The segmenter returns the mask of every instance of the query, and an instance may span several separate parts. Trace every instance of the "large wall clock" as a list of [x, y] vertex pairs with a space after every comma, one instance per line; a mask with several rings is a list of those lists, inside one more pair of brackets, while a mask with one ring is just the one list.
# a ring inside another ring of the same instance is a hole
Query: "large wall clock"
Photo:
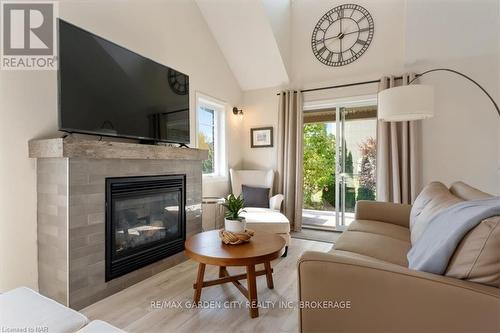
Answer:
[[352, 4], [343, 4], [332, 9], [325, 14], [318, 22], [313, 30], [311, 42], [313, 52], [317, 59], [325, 65], [338, 67], [346, 65], [358, 59], [368, 48], [373, 38], [374, 32], [374, 22], [372, 17], [366, 9], [358, 5]]
[[185, 95], [188, 94], [189, 90], [189, 84], [187, 76], [174, 70], [170, 69], [168, 71], [168, 80], [170, 88], [177, 94], [181, 95]]

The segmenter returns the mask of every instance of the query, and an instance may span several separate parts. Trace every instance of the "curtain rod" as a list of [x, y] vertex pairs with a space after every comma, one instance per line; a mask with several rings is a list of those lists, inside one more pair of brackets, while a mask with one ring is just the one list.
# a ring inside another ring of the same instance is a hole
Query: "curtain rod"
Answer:
[[[361, 85], [371, 84], [376, 83], [380, 83], [380, 79], [376, 80], [366, 81], [351, 83], [338, 85], [330, 86], [316, 88], [304, 89], [299, 91], [303, 93], [308, 92], [317, 91], [331, 89], [347, 87]], [[402, 76], [397, 76], [399, 77], [394, 77], [395, 80], [399, 80], [403, 78]], [[418, 77], [422, 74], [416, 74], [415, 77]], [[277, 93], [277, 95], [281, 95], [281, 93]], [[294, 91], [295, 94], [298, 91]]]

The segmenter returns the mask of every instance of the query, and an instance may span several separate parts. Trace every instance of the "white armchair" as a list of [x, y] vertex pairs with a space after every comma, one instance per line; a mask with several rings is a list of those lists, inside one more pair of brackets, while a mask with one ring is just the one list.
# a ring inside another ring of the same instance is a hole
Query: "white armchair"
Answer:
[[246, 212], [242, 214], [246, 218], [247, 227], [256, 231], [260, 230], [277, 234], [285, 239], [286, 243], [286, 248], [284, 256], [286, 256], [287, 251], [290, 240], [290, 223], [286, 216], [280, 212], [284, 197], [281, 193], [273, 195], [274, 174], [274, 170], [238, 170], [230, 169], [230, 173], [232, 193], [238, 197], [242, 192], [242, 185], [269, 188], [269, 208], [245, 207]]
[[281, 211], [282, 201], [283, 203], [284, 198], [283, 194], [276, 194], [269, 199], [270, 205], [270, 209], [276, 210], [277, 211]]
[[232, 188], [232, 192], [235, 196], [239, 196], [242, 191], [242, 185], [265, 187], [270, 188], [269, 208], [275, 210], [280, 211], [282, 203], [284, 196], [280, 194], [273, 195], [274, 174], [274, 170], [238, 170], [230, 169], [231, 184]]

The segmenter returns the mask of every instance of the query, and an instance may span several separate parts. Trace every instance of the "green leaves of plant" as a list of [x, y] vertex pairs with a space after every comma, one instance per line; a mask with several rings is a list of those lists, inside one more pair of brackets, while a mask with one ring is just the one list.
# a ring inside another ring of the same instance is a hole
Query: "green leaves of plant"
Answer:
[[225, 201], [222, 205], [226, 207], [226, 211], [224, 215], [226, 219], [233, 220], [241, 220], [240, 214], [246, 211], [244, 210], [243, 209], [244, 205], [244, 201], [240, 194], [237, 198], [234, 194], [230, 194], [226, 199], [225, 197]]

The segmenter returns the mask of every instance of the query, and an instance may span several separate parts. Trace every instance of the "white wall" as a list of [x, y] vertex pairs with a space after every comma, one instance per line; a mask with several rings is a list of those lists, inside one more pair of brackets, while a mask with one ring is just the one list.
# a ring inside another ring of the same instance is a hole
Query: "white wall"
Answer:
[[291, 14], [291, 0], [260, 0], [264, 7], [280, 51], [281, 57], [286, 70], [290, 73], [291, 67]]
[[[278, 118], [277, 105], [278, 101], [277, 90], [274, 88], [249, 91], [244, 93], [243, 102], [244, 117], [243, 136], [241, 143], [243, 145], [243, 165], [245, 169], [277, 169], [277, 142]], [[274, 148], [251, 148], [250, 128], [267, 127], [270, 126], [274, 128]]]
[[[155, 1], [60, 1], [60, 14], [62, 18], [148, 57], [186, 73], [190, 76], [191, 110], [194, 115], [195, 90], [228, 102], [227, 112], [229, 137], [230, 141], [237, 142], [241, 134], [240, 124], [235, 121], [230, 109], [241, 102], [241, 91], [235, 79], [194, 2], [187, 0]], [[57, 132], [57, 114], [56, 73], [45, 71], [0, 71], [0, 183], [2, 188], [0, 195], [0, 292], [22, 285], [37, 289], [36, 203], [36, 162], [28, 158], [27, 141], [34, 138], [55, 137], [61, 134]], [[241, 164], [242, 151], [234, 144], [229, 146], [229, 165]], [[204, 187], [204, 192], [222, 194], [228, 190], [227, 180]], [[191, 120], [191, 129], [195, 128], [195, 116]], [[191, 136], [194, 143], [194, 131]]]
[[[330, 67], [319, 62], [312, 53], [311, 46], [311, 34], [317, 22], [327, 11], [336, 6], [345, 3], [341, 1], [319, 0], [294, 0], [291, 6], [291, 64], [288, 68], [292, 80], [289, 86], [295, 89], [311, 88], [360, 81], [376, 79], [385, 74], [400, 74], [403, 68], [404, 44], [404, 23], [405, 5], [404, 1], [392, 0], [369, 1], [369, 0], [355, 2], [366, 8], [373, 16], [375, 23], [375, 32], [373, 41], [367, 51], [354, 63], [341, 67]], [[276, 168], [277, 162], [276, 148], [250, 148], [250, 128], [272, 125], [277, 132], [277, 93], [280, 87], [248, 91], [244, 91], [243, 106], [245, 114], [244, 125], [244, 168]], [[304, 94], [304, 101], [348, 97], [377, 93], [377, 85], [363, 86], [321, 91]]]
[[[424, 184], [434, 180], [442, 181], [449, 184], [456, 180], [462, 180], [485, 191], [500, 194], [499, 145], [500, 118], [489, 100], [476, 86], [464, 79], [453, 74], [439, 72], [430, 74], [419, 81], [423, 83], [435, 86], [436, 117], [422, 122], [423, 136], [423, 180]], [[493, 0], [478, 0], [474, 1], [462, 0], [407, 0], [406, 47], [405, 63], [408, 69], [418, 72], [433, 68], [444, 67], [450, 68], [463, 72], [477, 81], [499, 101], [500, 99], [499, 68], [500, 19], [499, 10], [500, 2]], [[439, 13], [446, 13], [445, 17]]]
[[28, 159], [28, 140], [34, 137], [41, 137], [53, 133], [57, 122], [56, 104], [55, 73], [46, 71], [40, 72], [32, 72], [28, 71], [20, 72], [0, 71], [0, 193], [0, 292], [22, 285], [37, 289], [36, 198], [36, 188], [35, 161]]
[[280, 47], [275, 37], [275, 31], [266, 14], [266, 7], [258, 0], [195, 0], [201, 12], [233, 72], [238, 80], [241, 88], [247, 90], [265, 87], [270, 87], [288, 83], [289, 79], [285, 66], [282, 60]]
[[354, 2], [364, 7], [370, 12], [374, 20], [374, 36], [372, 42], [367, 50], [361, 57], [351, 64], [340, 67], [330, 67], [319, 62], [313, 54], [311, 48], [311, 38], [312, 32], [319, 19], [329, 10], [336, 6], [346, 3], [345, 1], [317, 0], [294, 0], [292, 4], [292, 60], [293, 66], [291, 75], [292, 85], [296, 88], [322, 86], [328, 83], [349, 82], [377, 78], [384, 73], [399, 72], [403, 67], [404, 43], [404, 28], [405, 2], [401, 0], [360, 0]]
[[[356, 1], [371, 12], [375, 22], [375, 33], [373, 41], [366, 53], [353, 63], [339, 68], [334, 68], [323, 65], [313, 55], [310, 45], [311, 34], [317, 20], [328, 10], [341, 3], [321, 0], [294, 0], [292, 4], [292, 69], [290, 86], [296, 89], [307, 88], [376, 79], [383, 75], [398, 75], [406, 71], [420, 72], [426, 69], [444, 66], [462, 71], [476, 79], [500, 102], [499, 50], [500, 20], [499, 2], [495, 0], [406, 0]], [[448, 183], [461, 179], [488, 192], [500, 193], [500, 146], [500, 121], [491, 104], [479, 90], [463, 79], [444, 73], [436, 73], [421, 80], [436, 87], [436, 117], [423, 122], [423, 184], [436, 180]], [[244, 167], [249, 168], [270, 168], [276, 166], [275, 152], [271, 149], [267, 151], [251, 149], [247, 138], [251, 127], [272, 125], [277, 129], [277, 100], [275, 95], [280, 87], [269, 89], [244, 92], [245, 122]], [[377, 84], [366, 85], [304, 94], [304, 100], [317, 100], [377, 93]]]

